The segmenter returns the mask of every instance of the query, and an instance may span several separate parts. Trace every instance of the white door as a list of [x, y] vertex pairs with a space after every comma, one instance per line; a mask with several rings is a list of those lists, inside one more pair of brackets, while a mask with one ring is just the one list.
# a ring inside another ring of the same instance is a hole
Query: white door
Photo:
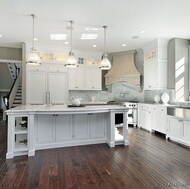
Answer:
[[180, 139], [181, 137], [181, 127], [183, 123], [183, 121], [173, 118], [168, 118], [168, 125], [167, 134], [171, 137], [175, 137], [173, 138]]
[[158, 63], [156, 61], [152, 61], [154, 62], [144, 64], [144, 88], [147, 89], [156, 88], [158, 85]]
[[74, 115], [74, 138], [77, 139], [88, 139], [89, 137], [89, 131], [88, 118], [88, 114], [81, 114], [79, 115]]
[[67, 104], [67, 90], [68, 92], [67, 85], [67, 75], [66, 73], [58, 72], [50, 72], [49, 75], [48, 80], [48, 84], [50, 95], [50, 103], [55, 104]]
[[78, 89], [85, 89], [86, 88], [85, 84], [86, 85], [85, 81], [86, 79], [85, 69], [83, 68], [76, 68], [75, 76], [76, 74], [75, 81], [75, 85], [76, 83], [75, 88]]
[[76, 85], [75, 82], [76, 75], [75, 74], [76, 70], [74, 70], [78, 68], [73, 68], [75, 69], [71, 68], [70, 68], [68, 72], [68, 88], [71, 89], [75, 89]]
[[71, 89], [76, 90], [80, 90], [78, 89], [84, 90], [86, 86], [85, 85], [85, 68], [81, 68], [77, 67], [78, 68], [70, 68], [69, 70], [68, 81], [69, 79], [68, 84], [69, 84], [68, 88]]
[[101, 70], [98, 68], [86, 68], [86, 88], [90, 90], [101, 90], [102, 86], [101, 88], [102, 85], [101, 80]]
[[105, 130], [104, 113], [95, 113], [97, 114], [93, 114], [89, 115], [89, 119], [90, 133], [90, 138], [105, 138]]
[[152, 129], [159, 132], [166, 134], [167, 130], [167, 107], [163, 107], [155, 106], [153, 109], [153, 114], [152, 125]]
[[38, 115], [37, 122], [37, 126], [36, 133], [37, 131], [36, 135], [37, 137], [36, 139], [37, 143], [50, 143], [55, 141], [55, 116], [53, 115]]
[[47, 72], [43, 71], [39, 71], [33, 72], [35, 71], [29, 71], [28, 74], [27, 91], [27, 103], [32, 104], [42, 104], [46, 103], [46, 99], [47, 85]]
[[186, 142], [190, 142], [190, 122], [188, 121], [183, 121], [183, 127], [182, 136], [183, 140], [188, 141]]
[[68, 141], [72, 139], [72, 115], [57, 115], [56, 118], [56, 141]]

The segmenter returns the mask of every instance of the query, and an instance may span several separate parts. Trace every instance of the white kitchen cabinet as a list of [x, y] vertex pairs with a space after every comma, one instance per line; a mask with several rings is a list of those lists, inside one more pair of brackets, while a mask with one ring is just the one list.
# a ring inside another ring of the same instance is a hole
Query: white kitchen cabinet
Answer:
[[78, 68], [70, 68], [68, 72], [68, 86], [69, 90], [84, 90], [85, 88], [85, 79], [86, 81], [85, 73], [85, 69], [81, 67], [76, 67]]
[[144, 56], [144, 90], [152, 90], [163, 89], [167, 89], [167, 45], [168, 41], [166, 40], [160, 39], [156, 39], [144, 47], [143, 46]]
[[55, 104], [67, 104], [67, 95], [68, 91], [67, 82], [67, 73], [59, 71], [50, 71], [48, 75], [48, 87], [50, 94], [50, 103]]
[[67, 55], [67, 53], [63, 53], [51, 52], [44, 52], [40, 51], [42, 52], [37, 52], [37, 53], [41, 59], [42, 63], [64, 63], [66, 59]]
[[27, 74], [26, 89], [27, 87], [26, 94], [26, 98], [27, 104], [44, 104], [46, 101], [47, 83], [47, 67], [45, 66], [29, 66], [28, 65], [29, 69], [27, 73]]
[[36, 142], [39, 143], [50, 143], [55, 141], [55, 115], [38, 115], [37, 119], [36, 138]]
[[183, 140], [188, 142], [189, 144], [190, 142], [190, 121], [183, 121], [182, 134], [182, 138]]
[[154, 88], [158, 85], [158, 81], [157, 80], [158, 76], [157, 67], [158, 67], [157, 62], [150, 62], [152, 63], [148, 63], [144, 64], [144, 89]]
[[145, 64], [144, 65], [144, 90], [150, 90], [163, 89], [167, 89], [167, 61], [160, 61], [156, 60], [149, 62]]
[[56, 141], [60, 142], [61, 141], [67, 141], [72, 140], [72, 115], [58, 115], [54, 118], [56, 118], [55, 122], [56, 128]]
[[67, 93], [68, 89], [67, 82], [67, 75], [66, 70], [64, 66], [45, 66], [41, 65], [39, 66], [27, 66], [27, 70], [26, 91], [26, 103], [29, 104], [46, 104], [48, 100], [50, 102], [48, 103], [57, 104], [66, 104], [67, 102]]
[[51, 115], [38, 115], [37, 120], [36, 139], [37, 143], [52, 143], [64, 141], [68, 141], [72, 139], [72, 116], [70, 115], [62, 115], [55, 114]]
[[168, 107], [164, 106], [155, 105], [154, 107], [153, 105], [152, 112], [152, 130], [160, 132], [164, 134], [168, 133], [167, 132], [167, 108]]
[[102, 88], [102, 74], [101, 70], [97, 67], [93, 66], [94, 67], [89, 67], [81, 66], [83, 67], [78, 67], [74, 69], [69, 69], [68, 77], [69, 83], [69, 90], [101, 90]]
[[170, 138], [182, 143], [186, 144], [190, 146], [190, 121], [179, 119], [176, 117], [172, 117], [168, 116], [167, 133], [167, 138]]
[[102, 80], [101, 82], [102, 73], [100, 69], [96, 68], [86, 68], [86, 89], [93, 90], [101, 90], [102, 88]]
[[79, 115], [75, 115], [74, 118], [74, 132], [73, 134], [75, 139], [88, 139], [89, 137], [89, 129], [88, 118], [88, 114], [81, 114]]
[[152, 105], [144, 104], [139, 103], [138, 106], [138, 126], [149, 131], [151, 131], [152, 119]]
[[90, 134], [90, 138], [105, 138], [105, 115], [104, 113], [100, 113], [98, 114], [90, 114], [89, 117], [89, 124]]
[[167, 138], [170, 137], [171, 137], [178, 140], [179, 139], [182, 137], [182, 130], [183, 120], [181, 120], [177, 118], [170, 118], [172, 117], [168, 118], [167, 129]]

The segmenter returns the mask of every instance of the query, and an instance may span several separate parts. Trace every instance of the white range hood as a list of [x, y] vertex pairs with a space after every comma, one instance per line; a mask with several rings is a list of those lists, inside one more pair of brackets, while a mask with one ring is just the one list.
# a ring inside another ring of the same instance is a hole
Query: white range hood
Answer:
[[113, 60], [112, 67], [105, 76], [105, 84], [106, 86], [119, 82], [130, 82], [140, 86], [140, 74], [137, 69], [135, 65], [134, 58], [134, 56], [136, 53], [135, 49], [130, 51], [121, 52], [117, 53], [113, 53]]

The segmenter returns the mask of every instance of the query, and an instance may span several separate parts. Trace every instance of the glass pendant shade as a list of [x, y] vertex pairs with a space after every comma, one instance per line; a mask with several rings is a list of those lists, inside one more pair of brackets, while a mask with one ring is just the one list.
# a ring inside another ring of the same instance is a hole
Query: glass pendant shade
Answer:
[[104, 30], [104, 54], [102, 56], [102, 60], [101, 60], [99, 68], [103, 70], [107, 70], [111, 69], [111, 64], [107, 57], [106, 50], [106, 30], [107, 26], [103, 26]]
[[70, 42], [71, 46], [71, 49], [65, 63], [65, 66], [70, 68], [74, 68], [78, 66], [78, 63], [76, 58], [75, 57], [73, 52], [72, 51], [72, 33], [73, 27], [72, 26], [74, 22], [72, 20], [70, 21], [71, 25], [71, 44]]
[[74, 68], [78, 66], [77, 60], [74, 55], [74, 53], [70, 52], [69, 51], [69, 55], [66, 60], [65, 65], [65, 66], [70, 68]]
[[111, 69], [111, 64], [107, 57], [107, 54], [103, 54], [102, 59], [100, 63], [100, 64], [99, 68], [103, 70], [107, 70]]
[[29, 54], [27, 59], [27, 63], [30, 64], [37, 65], [41, 64], [41, 60], [39, 56], [36, 52], [32, 50]]
[[33, 17], [33, 45], [32, 49], [27, 58], [27, 59], [26, 63], [32, 65], [37, 65], [41, 64], [41, 59], [37, 53], [35, 52], [34, 47], [34, 20], [36, 16], [37, 15], [32, 14], [31, 16]]

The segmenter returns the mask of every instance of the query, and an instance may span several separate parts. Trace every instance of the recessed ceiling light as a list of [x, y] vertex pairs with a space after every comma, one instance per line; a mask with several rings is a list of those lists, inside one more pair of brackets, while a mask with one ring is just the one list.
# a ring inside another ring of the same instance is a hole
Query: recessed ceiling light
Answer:
[[87, 31], [98, 31], [102, 29], [99, 28], [87, 27], [84, 29]]
[[66, 40], [65, 44], [69, 44], [68, 40], [67, 42]]
[[125, 45], [127, 44], [122, 44], [123, 47], [127, 46]]
[[98, 46], [97, 45], [93, 45], [94, 48]]
[[95, 39], [98, 37], [98, 34], [87, 34], [85, 33], [81, 35], [80, 39], [84, 40]]
[[1, 38], [3, 36], [1, 35], [0, 35]]
[[37, 38], [34, 38], [34, 41], [37, 41]]
[[50, 34], [50, 39], [53, 40], [66, 40], [67, 36], [67, 34]]
[[140, 36], [134, 36], [131, 38], [136, 39], [140, 38], [138, 37]]
[[145, 33], [145, 30], [141, 30], [140, 32], [141, 34]]

